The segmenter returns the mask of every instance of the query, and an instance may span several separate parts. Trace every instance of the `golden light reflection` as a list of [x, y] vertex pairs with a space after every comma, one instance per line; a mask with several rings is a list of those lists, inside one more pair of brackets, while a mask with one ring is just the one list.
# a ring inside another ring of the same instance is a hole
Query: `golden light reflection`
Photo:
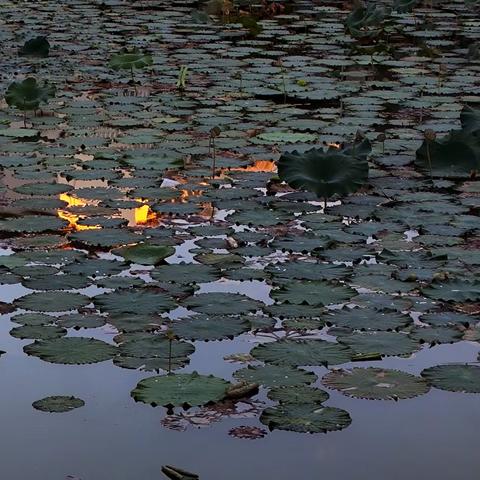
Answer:
[[[57, 209], [57, 215], [58, 217], [69, 222], [69, 228], [76, 231], [88, 230], [97, 229], [102, 228], [98, 226], [84, 225], [79, 225], [78, 222], [82, 217], [62, 209]], [[65, 193], [59, 194], [59, 199], [67, 203], [69, 207], [83, 207], [89, 205], [86, 201], [69, 195]]]
[[254, 164], [246, 167], [237, 168], [233, 168], [230, 170], [235, 171], [259, 172], [277, 172], [277, 167], [275, 162], [270, 160], [255, 160]]
[[134, 209], [134, 221], [136, 225], [144, 225], [155, 222], [158, 218], [156, 213], [151, 210], [148, 204], [143, 204], [143, 205]]
[[329, 142], [331, 143], [327, 143], [327, 146], [332, 148], [339, 149], [341, 148], [341, 144], [336, 142]]

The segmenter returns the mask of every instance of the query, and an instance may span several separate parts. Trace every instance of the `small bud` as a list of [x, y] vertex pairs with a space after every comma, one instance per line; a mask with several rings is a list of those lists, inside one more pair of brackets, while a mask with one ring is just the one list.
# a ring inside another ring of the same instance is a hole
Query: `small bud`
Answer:
[[424, 132], [424, 138], [429, 141], [434, 141], [436, 138], [436, 134], [433, 130], [429, 129]]

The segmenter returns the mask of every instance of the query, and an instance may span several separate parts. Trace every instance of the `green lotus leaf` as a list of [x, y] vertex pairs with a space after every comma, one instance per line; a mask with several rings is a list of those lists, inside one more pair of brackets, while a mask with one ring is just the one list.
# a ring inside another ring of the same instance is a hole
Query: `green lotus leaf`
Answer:
[[480, 136], [477, 131], [470, 132], [469, 130], [456, 130], [451, 132], [443, 138], [437, 140], [425, 139], [422, 145], [416, 152], [416, 156], [415, 165], [424, 172], [430, 174], [434, 177], [449, 178], [468, 178], [474, 173], [479, 171], [480, 167]]
[[280, 340], [259, 345], [252, 349], [251, 354], [253, 357], [268, 364], [298, 366], [309, 366], [332, 365], [340, 364], [349, 362], [352, 357], [352, 351], [344, 345], [337, 343], [329, 342], [322, 340]]
[[245, 381], [249, 383], [254, 383], [268, 387], [280, 387], [295, 386], [314, 383], [318, 378], [314, 373], [286, 365], [266, 365], [264, 366], [251, 366], [237, 371], [233, 373], [234, 378], [240, 381]]
[[345, 395], [357, 398], [376, 400], [395, 400], [412, 398], [427, 393], [430, 387], [423, 379], [407, 373], [395, 370], [391, 370], [380, 368], [355, 368], [351, 370], [340, 369], [329, 372], [322, 379], [322, 383], [326, 386], [333, 389], [338, 390]]
[[13, 328], [9, 333], [12, 337], [20, 339], [30, 339], [47, 340], [55, 338], [59, 338], [65, 336], [67, 332], [65, 329], [57, 326], [45, 326], [41, 325], [37, 326], [27, 325], [22, 326]]
[[141, 380], [131, 394], [135, 401], [139, 401], [150, 404], [154, 407], [158, 405], [168, 407], [184, 406], [184, 407], [204, 405], [208, 403], [218, 402], [224, 398], [230, 383], [223, 379], [212, 376], [200, 375], [196, 372], [188, 374], [175, 374], [151, 377]]
[[5, 99], [8, 105], [23, 111], [36, 110], [38, 109], [41, 103], [46, 103], [51, 98], [55, 96], [55, 86], [47, 83], [40, 85], [37, 82], [35, 78], [30, 77], [20, 82], [14, 82], [10, 84], [5, 94]]
[[183, 367], [189, 363], [189, 356], [195, 351], [195, 347], [191, 344], [187, 342], [175, 340], [170, 340], [165, 337], [166, 336], [146, 333], [140, 333], [136, 334], [126, 334], [120, 336], [121, 343], [118, 349], [119, 355], [114, 358], [114, 364], [126, 368], [149, 370], [159, 370], [172, 371]]
[[91, 280], [87, 277], [79, 275], [73, 275], [65, 274], [63, 275], [53, 275], [43, 276], [36, 278], [31, 278], [23, 279], [21, 283], [27, 288], [35, 290], [62, 290], [81, 289], [86, 287], [91, 284]]
[[302, 433], [322, 433], [332, 431], [341, 430], [349, 426], [351, 422], [351, 416], [344, 410], [332, 407], [326, 407], [308, 403], [303, 404], [282, 404], [276, 407], [271, 407], [264, 410], [260, 417], [260, 421], [271, 430], [277, 429]]
[[371, 2], [364, 6], [361, 2], [348, 16], [345, 22], [347, 28], [351, 35], [355, 37], [372, 37], [378, 34], [381, 25], [384, 21], [387, 13], [383, 6]]
[[395, 0], [394, 3], [394, 9], [399, 13], [406, 13], [410, 12], [420, 3], [419, 0]]
[[28, 355], [35, 356], [50, 363], [75, 365], [96, 363], [105, 361], [111, 359], [115, 355], [116, 347], [99, 340], [93, 338], [75, 337], [65, 337], [56, 339], [41, 341], [37, 341], [24, 347], [24, 352]]
[[37, 37], [27, 40], [21, 48], [19, 48], [19, 55], [26, 56], [40, 57], [44, 58], [49, 56], [50, 45], [46, 37], [42, 36], [37, 36]]
[[480, 281], [474, 281], [456, 280], [455, 279], [445, 282], [434, 282], [428, 287], [422, 289], [422, 293], [426, 296], [432, 299], [450, 302], [461, 302], [476, 301], [480, 300]]
[[304, 385], [295, 385], [297, 386], [275, 387], [270, 390], [267, 395], [269, 399], [284, 404], [303, 404], [307, 403], [312, 404], [320, 404], [329, 399], [329, 395], [326, 391], [316, 388], [309, 387]]
[[420, 349], [419, 343], [406, 335], [401, 333], [389, 332], [362, 332], [339, 337], [339, 342], [350, 347], [352, 351], [358, 354], [376, 354], [388, 356], [409, 355]]
[[182, 306], [204, 314], [213, 315], [234, 315], [243, 314], [261, 309], [263, 304], [244, 295], [232, 293], [227, 293], [213, 292], [195, 295], [186, 299], [182, 302]]
[[84, 401], [78, 398], [71, 396], [50, 396], [36, 401], [32, 403], [33, 408], [40, 411], [52, 413], [61, 413], [68, 412], [81, 407], [85, 405]]
[[183, 284], [212, 282], [218, 280], [220, 276], [219, 270], [211, 266], [200, 264], [172, 264], [170, 265], [158, 266], [150, 272], [152, 279], [167, 282], [173, 282]]
[[463, 338], [464, 332], [458, 329], [446, 326], [439, 326], [437, 327], [415, 327], [409, 334], [411, 338], [421, 343], [427, 343], [433, 345], [438, 344], [459, 342]]
[[49, 325], [55, 322], [56, 317], [49, 315], [37, 313], [27, 313], [23, 314], [18, 314], [11, 317], [11, 321], [18, 324], [28, 326], [36, 326]]
[[323, 317], [326, 322], [333, 324], [339, 327], [347, 327], [356, 330], [370, 330], [374, 331], [393, 330], [405, 327], [413, 322], [411, 318], [407, 315], [395, 312], [384, 312], [369, 308], [345, 308], [340, 310], [332, 310], [330, 315]]
[[47, 216], [25, 215], [25, 216], [0, 220], [0, 231], [11, 233], [29, 233], [52, 232], [62, 230], [68, 227], [68, 222], [59, 218], [51, 216]]
[[68, 237], [70, 241], [75, 242], [89, 246], [107, 248], [121, 246], [130, 244], [134, 244], [140, 241], [142, 238], [141, 236], [126, 230], [115, 228], [103, 228], [99, 229], [85, 230], [73, 233]]
[[323, 306], [343, 303], [348, 301], [356, 295], [356, 291], [347, 286], [319, 280], [317, 281], [300, 281], [293, 283], [287, 283], [280, 288], [271, 292], [270, 296], [277, 302], [285, 302], [299, 305], [306, 304], [314, 306]]
[[124, 289], [102, 294], [94, 297], [93, 301], [95, 305], [100, 311], [108, 313], [112, 315], [131, 314], [145, 315], [162, 313], [170, 310], [176, 307], [174, 300], [168, 295], [157, 289], [150, 287], [144, 287], [146, 288]]
[[85, 328], [97, 328], [103, 326], [106, 322], [106, 318], [99, 315], [89, 314], [72, 314], [70, 315], [65, 315], [58, 318], [56, 323], [60, 326], [66, 328], [72, 328], [76, 329]]
[[480, 393], [480, 366], [463, 364], [449, 364], [447, 365], [440, 365], [425, 369], [421, 372], [421, 376], [427, 380], [433, 387], [454, 392]]
[[463, 130], [470, 133], [471, 132], [480, 131], [480, 109], [475, 109], [467, 105], [461, 111], [460, 118]]
[[176, 336], [189, 340], [206, 341], [228, 339], [232, 339], [237, 336], [250, 330], [251, 325], [246, 316], [230, 316], [232, 317], [217, 315], [197, 315], [177, 320], [172, 326], [172, 330]]
[[355, 192], [368, 180], [368, 166], [367, 157], [371, 150], [370, 142], [365, 139], [360, 143], [347, 146], [341, 149], [331, 148], [327, 150], [320, 148], [315, 148], [303, 153], [296, 152], [283, 154], [278, 163], [278, 174], [280, 178], [294, 188], [314, 192], [318, 198], [325, 199], [337, 194], [344, 195]]
[[39, 292], [28, 294], [19, 298], [14, 301], [14, 307], [39, 312], [61, 312], [73, 310], [86, 306], [91, 302], [91, 299], [87, 296], [76, 293], [54, 291], [49, 292]]
[[141, 52], [137, 49], [128, 50], [124, 48], [120, 53], [113, 55], [109, 63], [109, 67], [114, 70], [127, 69], [125, 70], [140, 69], [152, 65], [153, 61], [151, 55]]
[[175, 252], [175, 248], [171, 246], [166, 246], [143, 243], [114, 250], [112, 253], [122, 256], [127, 261], [143, 265], [156, 265], [162, 262], [166, 258], [174, 254]]

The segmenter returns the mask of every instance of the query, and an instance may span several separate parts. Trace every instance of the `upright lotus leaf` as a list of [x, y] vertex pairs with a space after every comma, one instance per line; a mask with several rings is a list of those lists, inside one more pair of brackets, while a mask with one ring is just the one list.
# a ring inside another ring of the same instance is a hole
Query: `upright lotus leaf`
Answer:
[[327, 407], [309, 403], [297, 404], [287, 404], [289, 403], [265, 409], [260, 417], [260, 421], [271, 430], [277, 429], [302, 433], [324, 433], [330, 431], [342, 430], [350, 425], [351, 421], [350, 415], [344, 410], [332, 407]]
[[381, 25], [384, 21], [387, 13], [383, 6], [373, 2], [366, 5], [358, 4], [354, 10], [347, 17], [345, 22], [348, 30], [353, 37], [371, 37], [378, 35]]
[[332, 304], [340, 304], [348, 301], [356, 295], [356, 291], [347, 286], [319, 280], [317, 281], [299, 281], [287, 283], [280, 288], [271, 292], [270, 296], [278, 302], [285, 302], [299, 305], [306, 304], [314, 306], [324, 306]]
[[421, 376], [427, 380], [431, 385], [437, 388], [454, 392], [480, 393], [480, 366], [476, 365], [460, 364], [449, 364], [447, 365], [440, 365], [425, 369], [421, 372]]
[[14, 82], [10, 84], [5, 94], [5, 99], [8, 105], [23, 111], [30, 111], [37, 110], [41, 103], [46, 103], [48, 99], [54, 97], [56, 89], [54, 85], [51, 85], [46, 82], [42, 85], [38, 84], [35, 78], [30, 77], [20, 82]]
[[476, 132], [480, 131], [480, 109], [475, 109], [467, 105], [461, 110], [460, 119], [462, 127], [462, 130], [468, 133]]
[[406, 13], [410, 12], [420, 3], [419, 0], [395, 0], [394, 3], [394, 9], [399, 13]]
[[131, 394], [135, 401], [139, 401], [156, 406], [174, 407], [181, 406], [186, 407], [195, 406], [199, 406], [220, 401], [225, 397], [228, 388], [231, 384], [223, 379], [212, 376], [205, 376], [195, 372], [188, 374], [175, 374], [151, 377], [141, 380]]
[[371, 145], [367, 138], [361, 142], [341, 148], [330, 147], [327, 151], [321, 148], [314, 148], [303, 153], [296, 152], [286, 153], [281, 156], [278, 163], [278, 174], [281, 180], [287, 182], [292, 188], [307, 190], [312, 192], [322, 199], [328, 198], [334, 195], [345, 195], [356, 191], [368, 180], [368, 164], [367, 157], [371, 150]]
[[332, 365], [340, 364], [349, 362], [352, 357], [352, 351], [347, 347], [338, 343], [329, 342], [322, 340], [282, 340], [266, 343], [257, 346], [251, 351], [251, 355], [255, 358], [268, 364], [296, 366], [309, 366]]
[[322, 382], [325, 386], [339, 391], [345, 395], [356, 398], [380, 400], [395, 400], [411, 398], [427, 393], [430, 387], [423, 379], [407, 373], [395, 370], [389, 370], [381, 368], [355, 368], [351, 370], [340, 369], [331, 371], [323, 377]]
[[161, 263], [166, 258], [174, 254], [175, 252], [175, 248], [171, 246], [166, 246], [142, 243], [132, 246], [124, 247], [113, 251], [114, 254], [122, 256], [127, 261], [143, 265], [156, 265]]
[[115, 355], [116, 347], [94, 338], [74, 337], [65, 337], [43, 341], [37, 341], [24, 347], [24, 352], [28, 355], [35, 356], [50, 363], [75, 365], [96, 363], [105, 361], [110, 359]]
[[108, 66], [114, 70], [130, 70], [133, 81], [133, 69], [142, 69], [153, 64], [152, 56], [135, 48], [130, 50], [126, 49], [122, 49], [119, 53], [112, 56]]
[[48, 57], [50, 48], [50, 44], [45, 36], [37, 36], [37, 37], [27, 40], [21, 48], [19, 48], [19, 55], [25, 56], [40, 57]]
[[50, 396], [36, 401], [32, 403], [33, 408], [40, 411], [51, 413], [61, 413], [68, 412], [81, 407], [85, 405], [84, 401], [78, 398], [71, 396]]
[[[468, 127], [467, 129], [453, 131], [444, 137], [439, 139], [425, 138], [424, 142], [416, 152], [416, 156], [415, 165], [421, 170], [429, 174], [433, 177], [448, 178], [469, 178], [480, 170], [480, 137], [478, 130], [470, 131]], [[467, 125], [471, 126], [472, 116], [467, 114]]]

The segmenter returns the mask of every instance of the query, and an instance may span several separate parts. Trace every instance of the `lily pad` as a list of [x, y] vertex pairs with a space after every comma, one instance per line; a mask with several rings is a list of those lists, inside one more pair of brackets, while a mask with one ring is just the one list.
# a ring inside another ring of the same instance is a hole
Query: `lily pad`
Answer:
[[350, 415], [344, 410], [332, 407], [326, 407], [308, 403], [302, 404], [285, 404], [265, 409], [260, 416], [260, 421], [271, 430], [277, 429], [302, 433], [322, 433], [330, 431], [342, 430], [350, 425], [351, 419]]
[[76, 365], [83, 364], [89, 364], [101, 362], [111, 359], [115, 355], [116, 347], [99, 340], [93, 338], [75, 337], [66, 337], [57, 339], [42, 341], [37, 341], [24, 347], [24, 352], [29, 355], [35, 356], [43, 360], [51, 363]]
[[480, 366], [463, 364], [449, 364], [447, 365], [440, 365], [425, 369], [421, 373], [422, 377], [426, 379], [433, 387], [454, 392], [480, 393]]
[[33, 408], [40, 411], [51, 413], [65, 413], [84, 406], [85, 402], [78, 398], [71, 396], [50, 396], [36, 401], [32, 403]]
[[401, 371], [378, 368], [355, 368], [351, 370], [345, 370], [341, 369], [331, 371], [323, 377], [322, 382], [325, 386], [339, 391], [345, 395], [357, 398], [376, 400], [395, 400], [411, 398], [427, 393], [430, 387], [422, 378]]
[[212, 376], [205, 376], [194, 372], [189, 374], [174, 374], [163, 376], [150, 377], [140, 381], [131, 393], [135, 401], [139, 401], [156, 406], [174, 407], [179, 406], [189, 407], [190, 406], [199, 406], [214, 402], [218, 402], [224, 398], [230, 383], [220, 378]]

